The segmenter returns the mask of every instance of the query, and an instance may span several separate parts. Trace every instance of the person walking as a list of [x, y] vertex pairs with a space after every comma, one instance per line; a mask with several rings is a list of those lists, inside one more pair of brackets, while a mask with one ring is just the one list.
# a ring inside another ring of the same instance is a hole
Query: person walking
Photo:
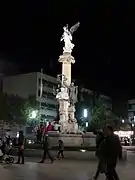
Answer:
[[103, 142], [104, 138], [104, 134], [101, 130], [99, 131], [95, 133], [93, 133], [97, 135], [96, 138], [96, 153], [95, 154], [99, 161], [97, 168], [97, 170], [93, 178], [91, 179], [93, 180], [97, 180], [99, 176], [99, 175], [102, 171], [103, 164], [101, 155], [99, 149], [101, 143]]
[[50, 152], [50, 146], [48, 138], [48, 137], [46, 134], [43, 146], [44, 152], [43, 157], [41, 161], [38, 163], [44, 163], [45, 159], [46, 161], [47, 155], [50, 159], [52, 164], [54, 160]]
[[113, 133], [113, 128], [111, 126], [107, 125], [104, 129], [105, 140], [100, 144], [100, 148], [99, 146], [102, 156], [102, 157], [106, 166], [106, 172], [105, 172], [107, 180], [119, 180], [118, 174], [117, 173], [115, 169], [117, 164], [117, 160], [118, 158], [121, 159], [122, 157], [122, 149], [120, 141], [118, 136]]
[[19, 132], [18, 145], [18, 159], [17, 164], [19, 164], [22, 157], [21, 165], [22, 164], [24, 164], [24, 147], [25, 139], [23, 133], [23, 131], [21, 131]]
[[58, 153], [57, 158], [60, 159], [60, 154], [62, 158], [63, 160], [64, 158], [64, 153], [63, 155], [64, 148], [64, 144], [62, 140], [59, 140], [59, 142]]

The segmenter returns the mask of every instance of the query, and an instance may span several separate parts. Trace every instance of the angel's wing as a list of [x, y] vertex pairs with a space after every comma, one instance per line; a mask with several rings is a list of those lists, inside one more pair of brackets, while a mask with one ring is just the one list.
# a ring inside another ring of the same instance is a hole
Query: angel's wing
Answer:
[[70, 29], [71, 34], [73, 34], [73, 32], [77, 30], [80, 25], [80, 22], [76, 23], [74, 26], [73, 25]]

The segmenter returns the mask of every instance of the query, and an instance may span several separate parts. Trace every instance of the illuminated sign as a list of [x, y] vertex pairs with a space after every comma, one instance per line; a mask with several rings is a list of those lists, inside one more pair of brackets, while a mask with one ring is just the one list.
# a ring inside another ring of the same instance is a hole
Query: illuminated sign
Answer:
[[126, 137], [130, 138], [134, 133], [133, 131], [115, 131], [114, 134], [118, 135], [120, 137]]

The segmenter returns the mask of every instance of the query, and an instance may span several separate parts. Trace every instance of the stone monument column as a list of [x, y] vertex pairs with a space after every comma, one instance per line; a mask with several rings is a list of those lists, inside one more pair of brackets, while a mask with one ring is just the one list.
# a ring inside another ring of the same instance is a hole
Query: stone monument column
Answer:
[[[62, 53], [64, 54], [60, 56], [58, 61], [61, 63], [62, 63], [62, 78], [65, 77], [65, 84], [65, 85], [69, 87], [71, 84], [71, 64], [74, 64], [75, 62], [75, 60], [73, 56], [72, 57], [70, 53]], [[63, 81], [63, 79], [61, 80]], [[63, 83], [64, 83], [64, 82], [61, 82]]]
[[[81, 23], [78, 23], [76, 24], [68, 30], [68, 25], [64, 27], [63, 28], [64, 31], [62, 37], [61, 36], [61, 41], [64, 41], [65, 45], [63, 48], [63, 54], [60, 56], [58, 61], [61, 63], [62, 63], [62, 73], [61, 75], [62, 79], [60, 80], [60, 84], [56, 98], [58, 99], [59, 103], [59, 113], [60, 119], [59, 121], [61, 125], [61, 131], [64, 132], [75, 132], [76, 127], [78, 127], [74, 124], [78, 124], [75, 121], [74, 112], [75, 114], [75, 107], [72, 101], [74, 101], [73, 94], [75, 94], [69, 91], [71, 91], [71, 87], [70, 89], [72, 83], [71, 82], [71, 64], [75, 64], [75, 60], [73, 56], [71, 55], [74, 45], [72, 42], [72, 35], [74, 31], [76, 31], [80, 24]], [[74, 90], [73, 87], [72, 85], [72, 89]]]

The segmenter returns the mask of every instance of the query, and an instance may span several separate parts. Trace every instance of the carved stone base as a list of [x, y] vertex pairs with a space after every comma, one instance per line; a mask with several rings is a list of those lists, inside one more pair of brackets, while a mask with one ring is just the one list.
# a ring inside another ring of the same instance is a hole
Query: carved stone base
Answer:
[[74, 121], [75, 117], [75, 113], [76, 109], [75, 111], [75, 106], [70, 106], [68, 110], [69, 118]]
[[59, 109], [60, 121], [59, 122], [61, 125], [62, 130], [64, 128], [65, 129], [66, 122], [68, 122], [68, 112], [69, 102], [64, 100], [59, 100]]
[[64, 127], [62, 123], [62, 126], [61, 133], [76, 133], [74, 134], [79, 133], [78, 126], [79, 125], [75, 122], [71, 122], [73, 123], [65, 123], [65, 125]]

